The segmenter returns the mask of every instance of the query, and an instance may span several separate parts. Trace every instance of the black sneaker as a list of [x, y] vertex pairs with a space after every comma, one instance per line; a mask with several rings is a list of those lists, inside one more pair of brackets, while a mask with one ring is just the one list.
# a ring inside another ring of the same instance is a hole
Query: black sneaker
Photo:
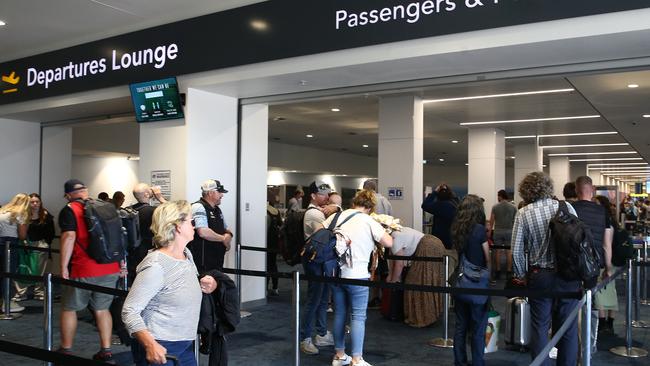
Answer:
[[373, 298], [368, 304], [367, 308], [370, 309], [379, 309], [381, 305], [381, 300], [378, 298]]
[[106, 362], [109, 363], [113, 363], [112, 351], [100, 350], [99, 352], [94, 355], [92, 359], [98, 361]]

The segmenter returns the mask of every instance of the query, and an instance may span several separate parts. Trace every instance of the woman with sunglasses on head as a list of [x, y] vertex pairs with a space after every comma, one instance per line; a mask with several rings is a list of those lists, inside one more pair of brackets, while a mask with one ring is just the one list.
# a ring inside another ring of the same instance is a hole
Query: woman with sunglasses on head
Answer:
[[[27, 237], [29, 213], [29, 196], [24, 193], [19, 193], [14, 196], [11, 201], [0, 208], [0, 252], [0, 258], [5, 264], [5, 244], [16, 245], [20, 241], [24, 241]], [[15, 273], [18, 265], [18, 252], [14, 247], [11, 251], [10, 263], [11, 265], [9, 272]], [[11, 312], [18, 312], [24, 310], [24, 307], [20, 306], [12, 300], [10, 308]], [[5, 281], [0, 281], [4, 292]]]
[[137, 267], [137, 276], [125, 301], [122, 313], [122, 319], [128, 331], [137, 341], [132, 343], [132, 351], [135, 364], [140, 366], [166, 364], [166, 355], [172, 355], [177, 357], [181, 366], [197, 364], [193, 349], [193, 342], [196, 336], [202, 297], [202, 293], [210, 293], [216, 289], [217, 283], [213, 277], [205, 276], [198, 280], [198, 273], [187, 245], [194, 237], [190, 204], [186, 201], [175, 201], [162, 204], [154, 211], [151, 228], [153, 235], [154, 247]]
[[[43, 206], [40, 195], [36, 193], [29, 194], [29, 223], [27, 235], [28, 245], [40, 248], [50, 248], [55, 235], [53, 217]], [[41, 301], [44, 299], [44, 287], [41, 281], [26, 285], [16, 281], [16, 292], [15, 301], [27, 300], [27, 291], [30, 286], [34, 286], [34, 299]], [[36, 269], [36, 273], [31, 274], [41, 276], [45, 273], [48, 257], [51, 259], [51, 252], [47, 253], [42, 251], [29, 251], [28, 254], [36, 260], [37, 264]]]

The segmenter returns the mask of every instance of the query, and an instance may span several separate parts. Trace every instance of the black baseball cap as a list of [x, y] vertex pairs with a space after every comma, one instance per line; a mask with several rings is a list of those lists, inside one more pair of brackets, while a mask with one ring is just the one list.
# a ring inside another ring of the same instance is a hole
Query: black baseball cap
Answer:
[[87, 188], [84, 183], [77, 179], [71, 179], [67, 181], [66, 181], [64, 185], [64, 191], [66, 194], [74, 192], [82, 189], [86, 189]]

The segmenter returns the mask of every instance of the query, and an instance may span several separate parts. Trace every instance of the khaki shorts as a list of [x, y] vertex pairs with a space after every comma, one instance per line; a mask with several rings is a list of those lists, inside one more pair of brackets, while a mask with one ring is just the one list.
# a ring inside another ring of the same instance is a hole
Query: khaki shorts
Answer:
[[[63, 285], [62, 302], [62, 306], [64, 311], [79, 311], [85, 309], [88, 305], [94, 311], [109, 309], [114, 297], [113, 295], [83, 289], [65, 285]], [[110, 288], [116, 288], [117, 281], [119, 278], [119, 273], [96, 277], [78, 278], [71, 278], [71, 280], [94, 285]]]

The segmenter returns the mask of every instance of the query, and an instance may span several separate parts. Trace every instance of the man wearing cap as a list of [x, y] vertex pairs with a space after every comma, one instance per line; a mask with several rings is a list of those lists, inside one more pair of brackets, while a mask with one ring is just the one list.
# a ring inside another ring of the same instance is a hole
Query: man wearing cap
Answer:
[[[317, 346], [330, 346], [334, 344], [332, 333], [327, 330], [327, 311], [330, 285], [322, 282], [309, 281], [306, 309], [302, 319], [300, 339], [301, 339], [300, 348], [303, 353], [310, 354], [319, 354]], [[303, 226], [305, 239], [309, 238], [313, 233], [320, 229], [327, 216], [338, 210], [336, 205], [328, 205], [331, 189], [329, 185], [320, 181], [313, 181], [309, 187], [311, 201], [304, 215]], [[323, 271], [320, 265], [307, 262], [303, 262], [306, 275], [323, 276]], [[312, 342], [312, 333], [315, 324], [316, 334]]]
[[192, 204], [192, 213], [195, 229], [195, 233], [193, 241], [188, 244], [199, 272], [216, 269], [220, 270], [223, 268], [225, 253], [230, 249], [230, 245], [233, 235], [231, 231], [227, 228], [222, 211], [219, 207], [223, 195], [228, 192], [218, 180], [208, 179], [201, 184], [202, 196], [198, 201]]
[[[80, 181], [76, 179], [70, 179], [64, 185], [65, 197], [69, 202], [59, 213], [59, 224], [61, 231], [61, 247], [60, 266], [61, 274], [63, 278], [100, 286], [115, 288], [120, 272], [120, 263], [99, 264], [86, 253], [89, 243], [89, 235], [84, 215], [84, 201], [89, 199], [87, 187]], [[74, 341], [77, 325], [77, 317], [76, 312], [84, 309], [89, 306], [95, 317], [100, 339], [100, 351], [94, 355], [93, 359], [106, 362], [112, 360], [111, 344], [112, 326], [112, 320], [109, 309], [113, 299], [112, 295], [100, 293], [68, 286], [63, 286], [61, 320], [61, 344], [58, 352], [69, 354]]]

